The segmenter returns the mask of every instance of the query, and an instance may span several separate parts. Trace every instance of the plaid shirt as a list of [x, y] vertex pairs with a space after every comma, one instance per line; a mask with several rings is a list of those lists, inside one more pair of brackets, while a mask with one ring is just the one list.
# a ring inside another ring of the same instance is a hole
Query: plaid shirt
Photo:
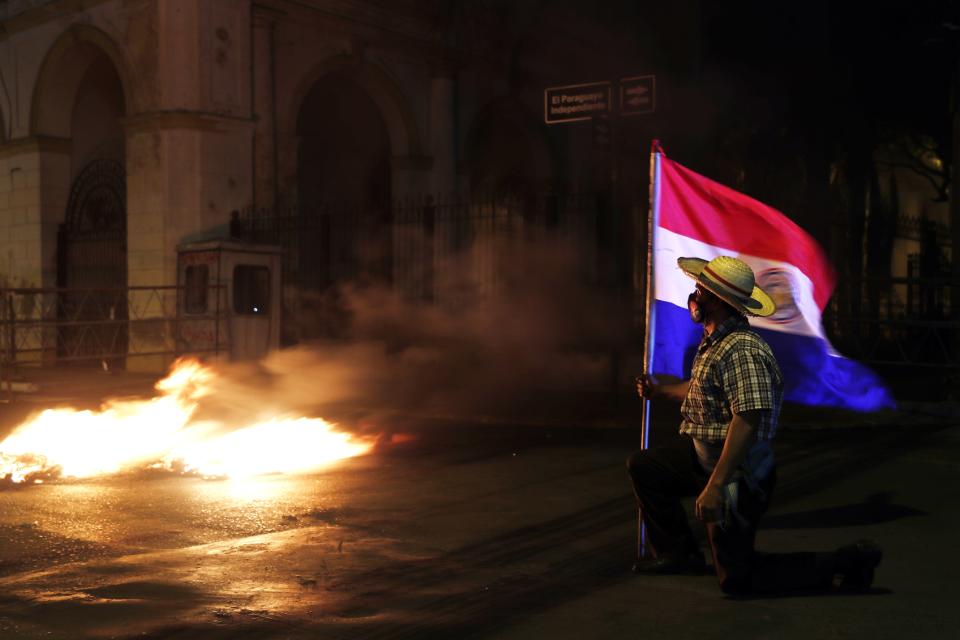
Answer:
[[741, 316], [732, 316], [724, 321], [710, 334], [704, 334], [694, 360], [689, 389], [681, 407], [682, 421], [679, 432], [707, 442], [722, 442], [726, 437], [728, 427], [735, 413], [751, 410], [762, 410], [756, 440], [771, 440], [775, 435], [783, 391], [782, 377], [776, 360], [769, 346], [759, 335], [752, 331], [746, 319]]

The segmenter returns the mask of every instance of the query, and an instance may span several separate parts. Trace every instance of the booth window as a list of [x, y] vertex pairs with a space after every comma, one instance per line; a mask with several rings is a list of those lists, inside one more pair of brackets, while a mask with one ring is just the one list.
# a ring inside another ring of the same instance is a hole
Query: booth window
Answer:
[[191, 265], [186, 267], [185, 272], [185, 312], [189, 314], [198, 314], [205, 313], [208, 308], [208, 303], [207, 298], [209, 286], [209, 269], [208, 265]]
[[238, 265], [234, 268], [233, 277], [233, 306], [235, 314], [253, 314], [258, 315], [267, 313], [269, 308], [270, 288], [270, 271], [268, 267], [255, 265]]

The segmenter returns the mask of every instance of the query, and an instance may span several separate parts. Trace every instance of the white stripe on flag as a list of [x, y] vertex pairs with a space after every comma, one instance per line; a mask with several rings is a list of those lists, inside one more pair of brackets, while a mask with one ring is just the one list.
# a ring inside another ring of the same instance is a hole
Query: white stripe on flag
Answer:
[[662, 228], [657, 228], [655, 232], [654, 259], [655, 284], [654, 291], [655, 299], [667, 302], [686, 309], [687, 299], [693, 288], [693, 283], [677, 266], [677, 257], [696, 257], [709, 260], [721, 255], [727, 255], [739, 258], [748, 264], [757, 276], [758, 283], [778, 304], [778, 311], [770, 318], [749, 317], [751, 325], [774, 331], [825, 338], [819, 309], [814, 300], [812, 281], [798, 268], [792, 264], [757, 257], [713, 246]]

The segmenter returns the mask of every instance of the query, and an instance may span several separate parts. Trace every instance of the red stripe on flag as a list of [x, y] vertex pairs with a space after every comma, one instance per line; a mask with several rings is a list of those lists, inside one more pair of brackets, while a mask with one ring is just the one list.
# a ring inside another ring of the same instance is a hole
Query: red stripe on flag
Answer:
[[814, 286], [814, 299], [822, 312], [835, 286], [834, 272], [819, 244], [802, 229], [782, 213], [756, 200], [696, 173], [660, 155], [661, 171], [659, 223], [661, 227], [708, 244], [740, 253], [793, 264], [809, 277]]

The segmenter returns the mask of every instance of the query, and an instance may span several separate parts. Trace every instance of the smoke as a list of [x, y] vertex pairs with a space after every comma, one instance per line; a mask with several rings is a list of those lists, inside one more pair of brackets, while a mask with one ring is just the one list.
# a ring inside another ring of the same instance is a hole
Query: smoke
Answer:
[[513, 237], [473, 245], [471, 249], [437, 261], [425, 294], [422, 273], [408, 279], [418, 287], [403, 284], [342, 287], [312, 314], [302, 313], [299, 320], [310, 327], [338, 327], [339, 339], [313, 342], [275, 352], [257, 363], [238, 363], [225, 367], [200, 409], [221, 416], [232, 413], [247, 420], [270, 412], [301, 411], [358, 422], [386, 414], [484, 416], [505, 412], [537, 402], [542, 390], [602, 388], [609, 381], [611, 348], [624, 346], [628, 333], [620, 303], [605, 289], [589, 284], [597, 269], [593, 258], [585, 258], [582, 245], [559, 238], [532, 242]]

